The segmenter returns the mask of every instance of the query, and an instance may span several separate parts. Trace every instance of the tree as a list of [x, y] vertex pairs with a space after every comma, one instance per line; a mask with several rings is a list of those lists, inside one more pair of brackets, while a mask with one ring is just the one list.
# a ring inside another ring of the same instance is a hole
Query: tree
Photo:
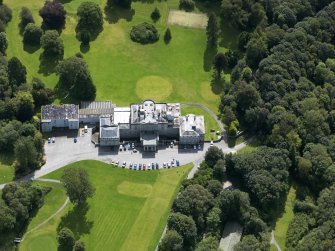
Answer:
[[71, 96], [72, 97], [78, 100], [94, 100], [96, 93], [96, 88], [94, 84], [88, 69], [86, 62], [81, 57], [74, 56], [65, 60], [58, 65], [57, 69], [57, 73], [59, 76], [59, 80], [58, 84], [61, 89], [68, 91]]
[[14, 99], [16, 104], [16, 109], [17, 113], [16, 116], [21, 122], [27, 121], [31, 119], [34, 113], [34, 101], [32, 96], [29, 92], [25, 92], [19, 91], [16, 95]]
[[57, 238], [59, 246], [59, 250], [66, 251], [72, 251], [75, 243], [75, 238], [73, 233], [69, 228], [63, 227], [59, 232], [57, 236]]
[[76, 240], [74, 247], [74, 251], [85, 251], [85, 244], [82, 240], [78, 240], [77, 242]]
[[259, 240], [253, 235], [247, 235], [243, 237], [242, 241], [237, 244], [234, 248], [234, 250], [239, 251], [247, 251], [251, 250], [266, 251], [270, 249], [270, 245], [269, 241], [265, 238], [265, 240]]
[[193, 11], [195, 4], [193, 0], [180, 0], [179, 3], [179, 9], [182, 9], [188, 12], [189, 12]]
[[219, 159], [224, 159], [224, 155], [221, 149], [215, 146], [211, 146], [207, 151], [205, 155], [205, 161], [208, 166], [212, 168], [213, 168], [215, 164], [216, 164]]
[[8, 73], [9, 81], [12, 86], [19, 86], [25, 83], [26, 83], [26, 75], [27, 73], [26, 68], [20, 61], [17, 57], [12, 57], [8, 62]]
[[221, 79], [221, 74], [223, 70], [227, 64], [227, 60], [226, 55], [220, 52], [214, 58], [213, 66], [214, 66], [215, 71], [216, 75], [215, 75], [217, 79]]
[[44, 83], [39, 79], [37, 78], [33, 78], [32, 83], [32, 88], [31, 93], [33, 97], [35, 106], [39, 107], [43, 105], [46, 105], [52, 103], [54, 96], [53, 90], [49, 88], [46, 88]]
[[9, 231], [13, 229], [14, 229], [16, 223], [16, 219], [13, 211], [5, 205], [0, 205], [0, 233], [2, 232]]
[[86, 198], [92, 197], [95, 191], [95, 190], [90, 181], [89, 180], [88, 174], [85, 170], [78, 168], [69, 168], [64, 170], [61, 181], [62, 181], [65, 187], [70, 200], [73, 203], [79, 204], [84, 202], [88, 199]]
[[161, 251], [182, 251], [183, 249], [183, 239], [179, 233], [177, 231], [173, 230], [168, 230], [164, 236], [162, 240], [159, 244], [158, 250]]
[[[78, 24], [76, 28], [76, 30], [79, 35], [80, 40], [84, 43], [93, 38], [102, 30], [103, 26], [103, 15], [101, 10], [98, 4], [91, 2], [82, 2], [78, 8], [77, 11], [77, 15], [79, 18]], [[87, 39], [88, 35], [90, 37]]]
[[159, 35], [158, 31], [154, 25], [145, 22], [137, 25], [133, 26], [131, 30], [130, 35], [132, 41], [137, 42], [143, 44], [154, 43], [158, 41], [159, 39]]
[[196, 251], [217, 251], [218, 249], [219, 244], [218, 240], [214, 237], [213, 236], [209, 236], [209, 237], [204, 238], [197, 246], [195, 250]]
[[223, 159], [219, 159], [214, 166], [213, 171], [213, 178], [214, 178], [219, 181], [223, 181], [223, 180], [225, 176], [226, 167], [225, 169], [225, 163]]
[[60, 57], [62, 58], [64, 54], [64, 46], [63, 42], [59, 36], [58, 32], [55, 30], [48, 30], [42, 35], [41, 40], [41, 45], [44, 50], [43, 55], [47, 57]]
[[130, 9], [131, 7], [132, 0], [108, 0], [107, 3], [107, 7], [110, 8], [114, 6], [116, 6], [127, 9]]
[[164, 35], [164, 40], [167, 45], [170, 41], [172, 37], [171, 33], [170, 28], [167, 28]]
[[151, 14], [151, 19], [156, 22], [161, 16], [159, 9], [156, 7]]
[[181, 192], [174, 202], [174, 207], [175, 211], [180, 212], [184, 214], [192, 217], [196, 223], [199, 230], [202, 231], [205, 226], [205, 218], [209, 210], [213, 204], [213, 198], [212, 194], [201, 185], [196, 184], [194, 185], [189, 185], [186, 189]]
[[207, 226], [207, 231], [212, 235], [218, 237], [220, 237], [221, 227], [221, 209], [217, 207], [213, 207], [209, 212], [206, 218]]
[[169, 216], [167, 225], [169, 230], [174, 230], [183, 237], [183, 249], [181, 250], [191, 250], [192, 247], [194, 247], [197, 234], [197, 230], [196, 225], [193, 219], [192, 218], [187, 216], [180, 213], [173, 213]]
[[66, 11], [62, 3], [56, 0], [51, 1], [47, 0], [42, 8], [39, 12], [39, 15], [42, 17], [43, 21], [43, 25], [51, 29], [62, 29], [65, 24], [66, 15]]
[[265, 58], [267, 54], [267, 46], [264, 38], [253, 38], [248, 42], [246, 50], [246, 61], [249, 66], [253, 69], [255, 69], [263, 58]]
[[6, 55], [6, 51], [8, 46], [8, 42], [7, 37], [5, 32], [0, 32], [0, 53], [3, 53], [1, 54]]
[[214, 198], [218, 196], [221, 192], [223, 188], [222, 183], [220, 181], [216, 180], [209, 180], [206, 189], [212, 194]]
[[31, 137], [22, 137], [15, 143], [14, 150], [15, 157], [19, 164], [17, 167], [17, 171], [20, 172], [26, 172], [37, 167], [38, 159], [38, 153], [34, 144], [33, 138]]
[[20, 19], [21, 19], [20, 23], [20, 27], [22, 30], [25, 29], [26, 26], [30, 23], [35, 23], [33, 16], [30, 10], [26, 7], [22, 7], [20, 14]]
[[213, 12], [209, 15], [209, 17], [206, 30], [207, 38], [207, 42], [210, 47], [216, 47], [217, 45], [218, 34], [218, 30], [216, 18]]
[[34, 45], [40, 45], [41, 38], [43, 34], [43, 30], [39, 27], [33, 23], [28, 23], [25, 27], [23, 34], [23, 42], [27, 44]]

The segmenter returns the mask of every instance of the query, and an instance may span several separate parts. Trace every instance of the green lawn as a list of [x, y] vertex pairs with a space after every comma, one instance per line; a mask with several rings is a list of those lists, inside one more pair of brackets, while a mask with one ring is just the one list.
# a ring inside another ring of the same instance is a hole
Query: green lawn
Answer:
[[[34, 231], [29, 233], [25, 236], [24, 240], [20, 245], [20, 250], [25, 251], [36, 251], [53, 250], [57, 250], [56, 231], [57, 227], [61, 220], [61, 216], [65, 214], [65, 212], [72, 207], [69, 203], [66, 208], [59, 214], [43, 225], [39, 228]], [[50, 187], [53, 189], [46, 195], [43, 207], [39, 210], [36, 216], [30, 222], [26, 232], [30, 231], [32, 229], [47, 219], [61, 207], [65, 201], [67, 196], [64, 188], [62, 184], [53, 183], [45, 182], [33, 182], [41, 185]]]
[[[112, 250], [132, 250], [154, 250], [159, 240], [166, 223], [167, 218], [170, 211], [172, 201], [176, 195], [182, 180], [183, 180], [191, 168], [191, 164], [179, 168], [156, 171], [133, 171], [117, 168], [113, 168], [109, 165], [96, 161], [81, 161], [65, 167], [81, 167], [88, 171], [91, 180], [96, 190], [94, 197], [88, 200], [88, 205], [80, 208], [69, 207], [60, 220], [56, 219], [55, 223], [68, 227], [75, 233], [76, 237], [85, 241], [88, 250]], [[39, 247], [48, 247], [43, 250], [56, 250], [55, 242], [56, 224], [49, 228], [44, 227], [33, 233], [24, 241], [23, 250], [39, 250]], [[46, 178], [59, 179], [64, 169], [60, 169], [46, 176]], [[34, 249], [27, 249], [31, 247]]]
[[[182, 107], [182, 115], [192, 114], [199, 115], [204, 115], [205, 123], [205, 129], [206, 133], [205, 136], [205, 140], [210, 140], [217, 139], [216, 131], [219, 131], [221, 132], [221, 130], [214, 118], [206, 111], [201, 108], [197, 107]], [[211, 133], [211, 129], [214, 129], [215, 131]]]
[[[250, 153], [256, 150], [257, 148], [257, 147], [261, 146], [261, 144], [257, 138], [254, 138], [251, 143], [246, 146], [243, 148], [237, 151], [238, 154]], [[243, 142], [240, 142], [236, 144], [242, 143]]]
[[293, 206], [296, 196], [296, 191], [295, 189], [292, 185], [287, 196], [286, 202], [285, 204], [285, 208], [282, 216], [277, 220], [275, 228], [275, 238], [277, 241], [282, 250], [285, 250], [286, 238], [286, 236], [289, 224], [293, 218], [294, 217]]
[[1, 184], [9, 182], [13, 180], [15, 175], [15, 171], [12, 165], [13, 161], [13, 155], [11, 154], [0, 154], [0, 184]]
[[[171, 26], [172, 40], [167, 46], [161, 38], [157, 43], [145, 46], [132, 42], [129, 37], [129, 33], [132, 26], [144, 21], [151, 22], [150, 14], [156, 6], [160, 9], [161, 17], [156, 24], [162, 38], [167, 27], [168, 9], [178, 9], [179, 0], [159, 1], [137, 1], [132, 3], [133, 11], [120, 11], [109, 16], [104, 23], [104, 29], [95, 41], [91, 43], [88, 51], [83, 50], [75, 36], [75, 28], [77, 23], [76, 10], [82, 1], [78, 0], [64, 1], [67, 12], [66, 26], [61, 35], [65, 45], [65, 58], [69, 57], [82, 50], [97, 88], [97, 100], [111, 100], [118, 105], [127, 105], [132, 102], [136, 102], [146, 98], [151, 98], [160, 101], [199, 103], [204, 104], [216, 111], [219, 101], [219, 91], [215, 95], [210, 84], [211, 74], [210, 68], [214, 51], [206, 49], [206, 35], [204, 30]], [[34, 15], [36, 22], [41, 22], [38, 12], [45, 0], [6, 0], [4, 1], [13, 11], [13, 20], [8, 24], [7, 32], [9, 43], [9, 47], [7, 51], [8, 57], [17, 56], [26, 65], [29, 79], [35, 76], [41, 78], [50, 87], [54, 87], [58, 81], [53, 68], [49, 65], [40, 65], [39, 59], [42, 49], [24, 48], [18, 27], [20, 10], [23, 5], [30, 8]], [[217, 49], [223, 51], [230, 47], [236, 47], [236, 32], [225, 28], [224, 35], [219, 39], [222, 46]], [[104, 9], [106, 0], [93, 0]], [[141, 87], [150, 85], [145, 94]], [[224, 77], [229, 80], [229, 74]], [[158, 83], [152, 85], [152, 80]]]

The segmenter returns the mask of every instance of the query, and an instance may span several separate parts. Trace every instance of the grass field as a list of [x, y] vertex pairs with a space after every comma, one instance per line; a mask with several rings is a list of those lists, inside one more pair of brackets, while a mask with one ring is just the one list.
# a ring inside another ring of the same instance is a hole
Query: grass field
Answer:
[[292, 185], [287, 196], [286, 202], [285, 204], [285, 208], [282, 216], [277, 220], [275, 228], [275, 238], [277, 241], [282, 250], [285, 250], [286, 238], [286, 236], [289, 224], [293, 218], [294, 216], [293, 208], [293, 204], [295, 200], [296, 195], [296, 191], [294, 187]]
[[[89, 50], [82, 48], [75, 36], [75, 29], [77, 22], [76, 12], [77, 8], [82, 1], [78, 0], [63, 1], [67, 12], [66, 26], [61, 35], [65, 45], [65, 58], [71, 56], [80, 51], [84, 52], [84, 57], [88, 64], [94, 81], [97, 87], [97, 100], [110, 100], [119, 105], [127, 105], [131, 102], [137, 102], [147, 97], [161, 101], [199, 103], [204, 104], [216, 111], [219, 100], [219, 95], [214, 94], [210, 85], [211, 77], [211, 64], [215, 51], [206, 48], [206, 35], [204, 30], [171, 26], [172, 40], [167, 46], [161, 38], [157, 43], [145, 46], [132, 42], [129, 37], [129, 33], [132, 26], [144, 21], [151, 22], [150, 14], [155, 7], [160, 8], [161, 18], [156, 24], [162, 38], [167, 27], [166, 22], [169, 10], [178, 8], [179, 0], [159, 1], [133, 1], [131, 11], [118, 11], [114, 13], [105, 13], [104, 29], [95, 41], [91, 42]], [[8, 57], [17, 56], [26, 65], [29, 79], [34, 76], [40, 78], [50, 87], [54, 87], [57, 82], [57, 77], [54, 72], [54, 67], [47, 65], [41, 65], [39, 58], [42, 50], [38, 48], [24, 48], [18, 27], [20, 10], [23, 5], [30, 8], [37, 23], [42, 23], [38, 13], [45, 0], [6, 0], [4, 1], [13, 11], [13, 20], [8, 24], [7, 32], [9, 43], [9, 47], [7, 51]], [[234, 47], [237, 36], [234, 32], [227, 29], [221, 39], [218, 51], [225, 51], [228, 47]], [[106, 0], [93, 0], [104, 10]], [[147, 88], [141, 90], [142, 85]], [[151, 84], [153, 79], [156, 84]], [[196, 12], [200, 11], [196, 8]]]
[[14, 179], [15, 171], [13, 167], [12, 168], [13, 159], [13, 155], [9, 154], [0, 154], [0, 184], [6, 183], [11, 181]]
[[[61, 217], [64, 213], [60, 213], [39, 228], [32, 232], [28, 233], [25, 237], [24, 241], [20, 245], [20, 250], [25, 251], [36, 251], [53, 250], [57, 250], [56, 231], [58, 224], [60, 223]], [[63, 185], [55, 183], [43, 182], [33, 182], [41, 185], [50, 187], [53, 189], [46, 195], [43, 207], [39, 210], [36, 216], [30, 222], [26, 232], [27, 232], [46, 220], [51, 215], [57, 211], [61, 207], [65, 201], [66, 197], [67, 197]], [[71, 205], [68, 204], [63, 212], [70, 209]]]
[[[84, 207], [78, 208], [69, 207], [60, 220], [56, 219], [54, 223], [59, 222], [61, 226], [67, 226], [75, 233], [76, 237], [85, 241], [88, 250], [112, 250], [132, 250], [154, 250], [159, 240], [166, 223], [167, 218], [171, 208], [171, 204], [179, 188], [181, 182], [192, 167], [191, 164], [178, 168], [165, 170], [147, 172], [133, 171], [116, 168], [98, 161], [81, 161], [63, 168], [72, 167], [81, 167], [88, 171], [91, 180], [96, 189], [96, 192], [93, 198], [88, 200], [88, 204]], [[22, 250], [44, 250], [38, 248], [45, 246], [51, 251], [56, 250], [55, 244], [56, 224], [50, 228], [44, 227], [28, 236], [24, 244]], [[46, 176], [48, 178], [59, 179], [64, 169], [60, 169]], [[32, 247], [36, 249], [28, 249]]]
[[[211, 115], [206, 111], [201, 108], [197, 107], [182, 107], [182, 115], [192, 114], [199, 115], [204, 115], [205, 123], [205, 129], [206, 133], [205, 136], [205, 140], [210, 140], [217, 139], [216, 132], [216, 131], [220, 131], [221, 133], [221, 130], [217, 123]], [[214, 132], [211, 132], [211, 129], [214, 129]]]

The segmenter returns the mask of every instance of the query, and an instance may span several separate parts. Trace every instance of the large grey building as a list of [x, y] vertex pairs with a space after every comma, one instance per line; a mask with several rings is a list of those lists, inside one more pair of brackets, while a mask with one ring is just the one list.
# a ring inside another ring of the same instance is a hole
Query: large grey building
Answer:
[[42, 132], [49, 132], [53, 130], [53, 128], [62, 128], [75, 129], [79, 129], [79, 107], [78, 105], [70, 104], [65, 104], [63, 105], [50, 105], [42, 106], [41, 111], [41, 126]]
[[[127, 107], [118, 107], [114, 105], [110, 101], [90, 102], [82, 102], [80, 111], [76, 105], [64, 105], [67, 106], [76, 107], [76, 116], [72, 116], [76, 118], [76, 128], [79, 128], [79, 122], [83, 124], [95, 123], [99, 125], [99, 144], [102, 146], [117, 146], [126, 141], [140, 141], [144, 151], [156, 151], [159, 142], [175, 140], [182, 144], [198, 144], [204, 141], [205, 129], [204, 120], [204, 116], [200, 116], [191, 114], [185, 116], [181, 116], [181, 107], [179, 103], [156, 103], [151, 100], [146, 100], [141, 103], [134, 103]], [[47, 127], [49, 132], [53, 128], [47, 125], [45, 120], [42, 119], [42, 129]], [[51, 118], [49, 122], [52, 124], [54, 123]], [[42, 115], [44, 110], [46, 106], [42, 108]], [[74, 129], [71, 121], [71, 128]], [[63, 114], [62, 117], [68, 117]], [[59, 113], [62, 113], [60, 109]]]

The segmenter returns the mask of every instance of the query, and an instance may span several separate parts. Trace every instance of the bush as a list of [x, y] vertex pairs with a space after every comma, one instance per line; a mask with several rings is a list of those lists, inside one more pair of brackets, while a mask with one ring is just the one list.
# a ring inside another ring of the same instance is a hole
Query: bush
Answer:
[[168, 27], [164, 35], [164, 39], [165, 43], [169, 43], [172, 37], [171, 32], [169, 28]]
[[154, 25], [144, 22], [133, 27], [130, 33], [130, 36], [133, 41], [136, 42], [143, 44], [153, 43], [159, 40], [159, 34], [157, 30]]
[[110, 8], [113, 6], [117, 6], [122, 8], [129, 9], [131, 8], [132, 0], [108, 0], [107, 3], [107, 7]]
[[195, 5], [193, 1], [194, 0], [180, 0], [179, 7], [179, 8], [184, 10], [187, 11], [191, 11], [193, 10]]
[[59, 246], [59, 250], [63, 250], [64, 251], [68, 250], [72, 250], [75, 243], [75, 238], [73, 232], [69, 229], [65, 227], [59, 231], [57, 238]]
[[153, 21], [157, 21], [161, 16], [159, 9], [156, 7], [151, 14], [151, 17]]
[[43, 20], [43, 25], [44, 25], [51, 29], [59, 29], [64, 27], [66, 16], [66, 11], [62, 3], [54, 0], [55, 1], [46, 1], [39, 13]]
[[64, 53], [64, 46], [63, 42], [59, 36], [58, 32], [55, 30], [48, 30], [42, 35], [41, 40], [41, 45], [44, 50], [43, 54], [45, 55], [43, 56], [59, 57], [63, 57]]
[[8, 46], [8, 42], [7, 37], [5, 32], [1, 32], [0, 35], [0, 54], [1, 52], [4, 56], [6, 53], [6, 51]]
[[23, 29], [30, 23], [35, 23], [34, 19], [30, 10], [26, 7], [22, 7], [20, 14], [20, 20], [21, 18], [20, 24], [20, 28]]
[[43, 35], [43, 30], [39, 27], [33, 23], [28, 23], [25, 28], [23, 34], [23, 42], [32, 45], [40, 45], [41, 36]]

